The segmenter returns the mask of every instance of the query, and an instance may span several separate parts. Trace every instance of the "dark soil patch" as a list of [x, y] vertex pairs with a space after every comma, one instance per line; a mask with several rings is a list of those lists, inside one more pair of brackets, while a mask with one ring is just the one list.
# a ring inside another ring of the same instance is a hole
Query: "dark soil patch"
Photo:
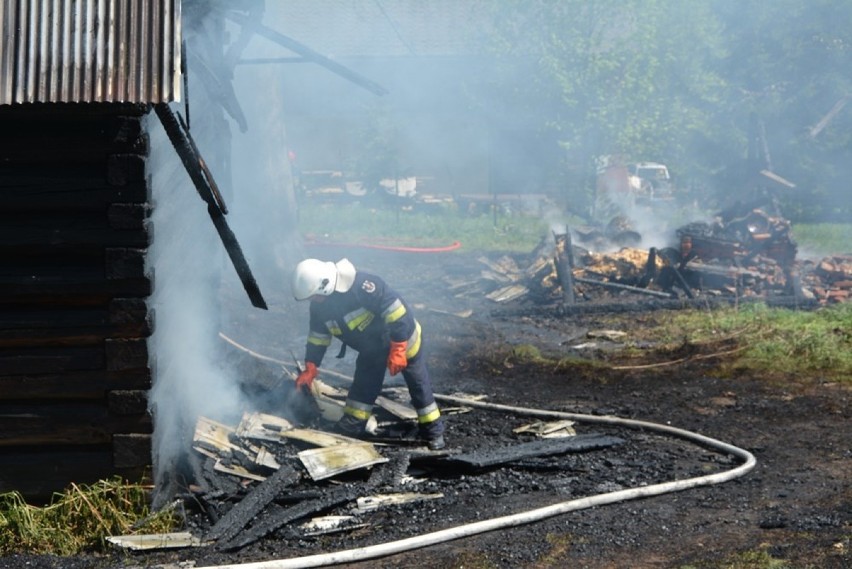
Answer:
[[[640, 333], [656, 317], [647, 313], [559, 315], [557, 311], [519, 304], [509, 310], [481, 298], [454, 297], [441, 280], [442, 275], [478, 271], [476, 255], [396, 255], [365, 251], [316, 252], [331, 259], [346, 255], [355, 263], [385, 276], [417, 309], [430, 345], [429, 359], [437, 393], [462, 392], [487, 395], [487, 401], [511, 406], [596, 415], [613, 415], [676, 426], [745, 448], [757, 457], [757, 467], [743, 477], [722, 484], [583, 510], [348, 566], [355, 567], [504, 567], [508, 568], [721, 567], [727, 561], [762, 552], [795, 567], [852, 567], [852, 458], [849, 387], [812, 378], [730, 377], [718, 373], [725, 356], [696, 359], [703, 348], [690, 347], [674, 352], [655, 352], [650, 346], [642, 363], [684, 360], [673, 365], [625, 370], [611, 370], [610, 363], [624, 363], [618, 341], [598, 340], [595, 347], [578, 351], [571, 347], [588, 340], [588, 331], [606, 329]], [[599, 433], [623, 439], [623, 444], [585, 452], [533, 458], [478, 470], [424, 463], [411, 465], [409, 472], [422, 481], [410, 488], [391, 476], [360, 474], [342, 478], [343, 484], [372, 484], [381, 492], [407, 491], [444, 494], [443, 499], [387, 508], [362, 516], [367, 528], [311, 538], [291, 525], [239, 550], [224, 552], [212, 547], [165, 552], [67, 558], [9, 557], [0, 559], [0, 567], [147, 567], [191, 561], [196, 567], [292, 558], [383, 543], [595, 494], [729, 470], [738, 463], [729, 456], [680, 440], [649, 432], [582, 423], [575, 426], [579, 434]], [[515, 446], [526, 440], [512, 430], [534, 419], [516, 414], [477, 409], [447, 416], [449, 446], [466, 451]], [[224, 330], [234, 338], [246, 338], [250, 330], [264, 330], [250, 348], [286, 360], [292, 348], [300, 354], [306, 308], [282, 302], [279, 314], [231, 316]], [[536, 346], [544, 355], [565, 358], [540, 361], [512, 354], [517, 346]], [[335, 361], [330, 352], [325, 367], [352, 373], [350, 360]], [[332, 484], [307, 483], [301, 490], [327, 490]], [[465, 308], [475, 311], [468, 319], [449, 314]], [[349, 505], [328, 513], [346, 513]], [[192, 523], [210, 523], [197, 515]], [[714, 345], [705, 352], [725, 351]]]

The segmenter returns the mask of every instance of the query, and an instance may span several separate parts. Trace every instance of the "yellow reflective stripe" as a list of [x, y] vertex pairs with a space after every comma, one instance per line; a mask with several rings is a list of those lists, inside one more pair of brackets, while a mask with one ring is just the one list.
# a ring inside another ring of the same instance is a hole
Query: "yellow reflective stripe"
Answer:
[[337, 336], [341, 335], [341, 331], [335, 320], [328, 320], [325, 324], [328, 329], [332, 335]]
[[396, 299], [382, 314], [385, 323], [392, 323], [403, 317], [407, 312], [405, 307], [399, 299]]
[[418, 416], [418, 423], [421, 424], [430, 423], [435, 421], [439, 419], [441, 415], [436, 403], [434, 403], [424, 408], [417, 410]]
[[368, 405], [351, 399], [347, 399], [343, 412], [360, 420], [368, 420], [372, 413], [372, 405]]
[[413, 333], [409, 338], [407, 344], [406, 357], [409, 359], [413, 358], [419, 351], [421, 343], [421, 328], [419, 322], [415, 321], [415, 329]]
[[370, 324], [375, 316], [374, 314], [366, 309], [362, 308], [350, 313], [344, 316], [344, 320], [348, 328], [354, 331], [356, 328], [362, 331]]
[[311, 332], [307, 339], [307, 343], [319, 346], [329, 346], [331, 343], [331, 335], [323, 335]]

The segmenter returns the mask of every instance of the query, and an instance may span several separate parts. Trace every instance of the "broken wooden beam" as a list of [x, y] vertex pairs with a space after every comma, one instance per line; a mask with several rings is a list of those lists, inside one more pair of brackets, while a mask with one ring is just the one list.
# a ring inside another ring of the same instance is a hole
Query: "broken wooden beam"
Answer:
[[233, 551], [251, 544], [287, 524], [333, 508], [342, 504], [356, 500], [360, 493], [364, 491], [366, 485], [338, 487], [318, 499], [306, 501], [290, 507], [284, 508], [275, 504], [270, 504], [257, 515], [251, 527], [232, 535], [229, 532], [230, 539], [217, 542], [216, 549], [223, 551]]
[[299, 480], [299, 474], [291, 467], [282, 467], [260, 484], [216, 522], [204, 536], [204, 541], [229, 540], [235, 536], [272, 502], [282, 489]]
[[646, 289], [622, 284], [579, 277], [574, 277], [575, 281], [580, 283], [599, 286], [616, 290], [622, 290], [666, 299], [671, 298], [670, 294], [663, 292]]
[[567, 233], [559, 234], [554, 233], [556, 260], [556, 267], [563, 294], [563, 305], [571, 305], [575, 304], [574, 285], [574, 280], [573, 273], [574, 263], [572, 245], [570, 234], [566, 232]]
[[623, 443], [624, 440], [613, 436], [594, 434], [587, 434], [566, 438], [542, 439], [507, 447], [477, 450], [469, 453], [464, 453], [448, 457], [445, 461], [459, 463], [475, 468], [483, 468], [516, 461], [530, 458], [601, 449]]

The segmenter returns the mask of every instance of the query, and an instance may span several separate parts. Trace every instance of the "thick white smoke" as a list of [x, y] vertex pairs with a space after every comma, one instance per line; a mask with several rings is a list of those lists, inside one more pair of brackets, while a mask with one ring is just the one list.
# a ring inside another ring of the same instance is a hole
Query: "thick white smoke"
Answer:
[[[182, 461], [190, 451], [194, 428], [198, 417], [202, 416], [233, 424], [250, 404], [240, 385], [242, 380], [219, 335], [233, 318], [251, 316], [267, 330], [272, 319], [281, 319], [280, 308], [289, 293], [286, 282], [293, 259], [294, 211], [291, 173], [286, 157], [285, 130], [281, 111], [280, 76], [275, 69], [253, 68], [235, 73], [232, 84], [248, 127], [243, 133], [239, 122], [227, 113], [218, 94], [196, 71], [204, 58], [216, 60], [217, 51], [226, 49], [222, 39], [238, 35], [221, 35], [221, 15], [194, 12], [192, 21], [183, 20], [188, 49], [189, 113], [184, 101], [171, 104], [174, 111], [189, 117], [190, 131], [230, 210], [225, 218], [235, 235], [270, 311], [253, 308], [201, 199], [154, 112], [147, 119], [151, 150], [148, 165], [153, 204], [151, 222], [153, 239], [147, 255], [147, 268], [154, 284], [148, 307], [154, 316], [154, 329], [148, 345], [154, 383], [149, 398], [154, 423], [153, 454], [155, 481], [163, 481], [180, 469]], [[252, 338], [239, 338], [250, 345]]]

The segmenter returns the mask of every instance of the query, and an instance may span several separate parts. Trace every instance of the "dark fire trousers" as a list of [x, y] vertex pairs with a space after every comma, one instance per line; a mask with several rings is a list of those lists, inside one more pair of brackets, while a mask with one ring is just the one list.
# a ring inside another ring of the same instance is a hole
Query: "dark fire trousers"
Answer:
[[[444, 425], [436, 404], [427, 367], [424, 358], [422, 346], [420, 352], [408, 361], [407, 367], [401, 372], [405, 381], [413, 404], [418, 414], [418, 425], [421, 432], [429, 436], [443, 435]], [[388, 351], [382, 352], [360, 352], [357, 358], [353, 382], [348, 393], [347, 407], [354, 406], [364, 411], [371, 410], [382, 389], [386, 370]]]

